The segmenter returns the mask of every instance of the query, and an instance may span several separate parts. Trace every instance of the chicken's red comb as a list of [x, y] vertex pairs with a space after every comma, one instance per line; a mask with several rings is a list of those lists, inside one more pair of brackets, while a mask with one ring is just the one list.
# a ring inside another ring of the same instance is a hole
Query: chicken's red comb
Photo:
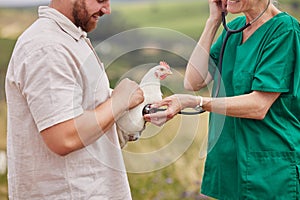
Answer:
[[165, 61], [161, 61], [159, 64], [162, 66], [166, 67], [166, 68], [170, 69], [170, 67]]

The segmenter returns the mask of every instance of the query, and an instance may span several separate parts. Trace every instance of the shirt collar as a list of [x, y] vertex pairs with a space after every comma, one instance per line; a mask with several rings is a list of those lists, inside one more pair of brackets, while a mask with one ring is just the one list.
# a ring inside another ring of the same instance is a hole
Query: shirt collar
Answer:
[[55, 9], [51, 8], [47, 6], [40, 6], [38, 11], [39, 15], [39, 18], [48, 18], [54, 20], [60, 27], [60, 28], [76, 40], [78, 41], [81, 37], [87, 37], [87, 33], [80, 28], [81, 27], [76, 27], [74, 23], [69, 19], [61, 13]]

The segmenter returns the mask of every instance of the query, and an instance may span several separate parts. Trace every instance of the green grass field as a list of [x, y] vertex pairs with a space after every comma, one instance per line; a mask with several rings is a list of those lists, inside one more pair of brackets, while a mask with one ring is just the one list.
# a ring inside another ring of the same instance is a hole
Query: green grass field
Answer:
[[124, 16], [126, 20], [132, 24], [136, 24], [140, 26], [149, 27], [160, 27], [167, 28], [178, 31], [191, 37], [195, 39], [199, 37], [200, 31], [203, 29], [204, 23], [208, 15], [207, 1], [189, 1], [185, 2], [173, 1], [169, 1], [165, 3], [160, 3], [156, 1], [153, 3], [124, 4], [115, 8], [116, 11], [120, 11]]
[[[6, 148], [6, 107], [5, 102], [0, 100], [0, 150], [5, 150]], [[7, 195], [7, 184], [6, 175], [0, 175], [0, 199], [2, 200], [6, 199]]]
[[[201, 159], [199, 155], [201, 144], [205, 139], [207, 131], [206, 123], [207, 121], [207, 115], [200, 116], [186, 117], [178, 116], [170, 122], [166, 124], [164, 128], [154, 136], [128, 145], [124, 150], [137, 153], [143, 152], [144, 153], [155, 151], [165, 147], [169, 149], [170, 153], [169, 159], [175, 153], [173, 148], [169, 146], [172, 140], [181, 134], [185, 135], [196, 136], [188, 139], [191, 143], [187, 146], [187, 150], [182, 152], [182, 156], [175, 160], [171, 164], [164, 168], [153, 172], [137, 174], [133, 173], [129, 173], [129, 180], [131, 185], [133, 197], [135, 199], [195, 199], [200, 197], [199, 192], [203, 170], [204, 159]], [[144, 135], [153, 133], [153, 127], [145, 130]], [[184, 143], [186, 139], [180, 137], [180, 141]], [[182, 144], [178, 144], [175, 148], [180, 148]], [[125, 162], [130, 165], [125, 156]], [[146, 165], [151, 165], [151, 163], [146, 163]]]

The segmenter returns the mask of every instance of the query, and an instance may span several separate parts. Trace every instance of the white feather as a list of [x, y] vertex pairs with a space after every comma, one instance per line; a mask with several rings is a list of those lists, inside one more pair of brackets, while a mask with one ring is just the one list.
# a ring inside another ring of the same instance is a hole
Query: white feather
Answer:
[[145, 122], [143, 116], [143, 110], [145, 105], [154, 103], [162, 100], [162, 95], [160, 87], [160, 82], [159, 73], [161, 68], [165, 68], [165, 71], [162, 73], [168, 73], [167, 76], [171, 73], [169, 68], [161, 65], [157, 65], [149, 70], [144, 76], [141, 81], [139, 86], [143, 91], [144, 95], [144, 99], [143, 103], [132, 109], [126, 112], [120, 117], [116, 123], [117, 125], [117, 130], [121, 147], [124, 147], [128, 141], [134, 141], [138, 139], [145, 128]]

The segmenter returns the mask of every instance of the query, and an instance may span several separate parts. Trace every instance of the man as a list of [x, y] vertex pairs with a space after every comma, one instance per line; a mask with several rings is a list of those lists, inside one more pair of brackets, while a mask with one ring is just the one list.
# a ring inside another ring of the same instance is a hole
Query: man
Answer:
[[6, 80], [6, 90], [8, 109], [8, 140], [7, 144], [8, 156], [8, 174], [9, 198], [14, 200], [21, 199], [85, 199], [131, 199], [130, 191], [126, 173], [118, 141], [114, 123], [119, 116], [127, 110], [136, 106], [143, 101], [143, 93], [136, 83], [127, 79], [121, 81], [111, 94], [107, 77], [103, 66], [86, 36], [86, 32], [90, 32], [96, 27], [99, 17], [105, 14], [110, 14], [110, 0], [52, 0], [49, 7], [39, 7], [39, 19], [21, 35], [16, 44], [8, 69]]

